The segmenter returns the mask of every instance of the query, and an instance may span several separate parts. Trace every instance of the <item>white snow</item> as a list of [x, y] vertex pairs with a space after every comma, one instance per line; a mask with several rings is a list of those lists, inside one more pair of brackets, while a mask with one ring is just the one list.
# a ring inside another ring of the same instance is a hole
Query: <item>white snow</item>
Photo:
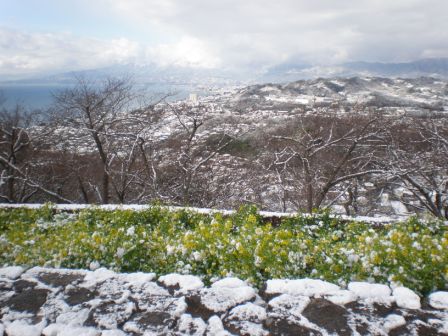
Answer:
[[166, 286], [179, 286], [179, 290], [175, 293], [185, 293], [192, 290], [196, 290], [205, 287], [201, 279], [195, 276], [191, 275], [184, 275], [173, 273], [163, 276], [159, 277], [158, 281], [162, 283]]
[[277, 297], [276, 297], [269, 301], [268, 305], [271, 307], [273, 312], [281, 315], [285, 314], [291, 314], [295, 316], [300, 318], [302, 311], [304, 310], [311, 300], [308, 296], [292, 296], [288, 294], [283, 294]]
[[26, 312], [21, 312], [13, 310], [7, 308], [5, 309], [1, 309], [0, 312], [4, 314], [1, 318], [5, 328], [8, 325], [12, 322], [16, 320], [29, 321], [33, 318], [34, 314], [24, 311]]
[[243, 321], [239, 323], [239, 327], [241, 331], [241, 335], [260, 336], [266, 336], [270, 335], [268, 331], [264, 330], [262, 325], [260, 324], [248, 321]]
[[405, 205], [402, 202], [398, 201], [390, 201], [390, 204], [394, 211], [396, 215], [404, 216], [409, 214], [407, 209]]
[[325, 281], [312, 279], [300, 279], [294, 280], [284, 279], [275, 279], [269, 280], [267, 282], [266, 294], [279, 294], [302, 295], [311, 297], [314, 296], [320, 296], [339, 290], [339, 286], [330, 283]]
[[208, 319], [207, 335], [220, 336], [231, 336], [231, 334], [225, 330], [223, 324], [221, 320], [217, 315], [213, 315]]
[[[138, 302], [140, 310], [150, 312], [166, 312], [175, 318], [179, 318], [177, 326], [179, 335], [199, 335], [232, 336], [224, 328], [221, 318], [227, 323], [234, 325], [244, 334], [256, 336], [269, 335], [263, 327], [263, 322], [269, 317], [286, 317], [290, 320], [315, 329], [325, 335], [325, 332], [307, 320], [302, 314], [313, 296], [322, 297], [336, 304], [343, 305], [358, 299], [368, 303], [376, 302], [389, 304], [395, 301], [400, 308], [409, 309], [421, 309], [420, 297], [410, 289], [402, 286], [389, 288], [385, 285], [362, 282], [350, 282], [347, 289], [342, 289], [338, 286], [321, 280], [307, 279], [288, 280], [276, 279], [267, 281], [266, 294], [281, 294], [270, 300], [267, 305], [257, 294], [256, 290], [241, 279], [230, 277], [219, 279], [207, 289], [198, 277], [189, 275], [171, 274], [159, 278], [160, 282], [168, 286], [178, 286], [186, 292], [193, 291], [192, 295], [199, 295], [202, 304], [217, 314], [228, 312], [220, 317], [215, 314], [206, 322], [200, 318], [196, 318], [186, 313], [187, 307], [185, 296], [172, 297], [167, 290], [154, 282], [155, 275], [142, 273], [116, 273], [101, 267], [95, 271], [59, 270], [35, 267], [20, 275], [22, 279], [37, 282], [36, 278], [43, 272], [73, 273], [85, 275], [85, 280], [80, 286], [94, 286], [99, 295], [84, 305], [70, 306], [64, 301], [65, 293], [57, 288], [47, 287], [52, 292], [38, 314], [44, 318], [40, 324], [32, 324], [33, 314], [3, 309], [0, 321], [0, 336], [6, 335], [11, 336], [21, 335], [38, 336], [124, 336], [128, 332], [137, 331], [147, 336], [161, 334], [156, 330], [142, 330], [142, 326], [129, 319], [136, 307], [130, 299], [131, 294]], [[366, 322], [382, 335], [407, 323], [402, 315], [390, 314], [384, 319]], [[429, 303], [433, 308], [448, 310], [448, 291], [433, 292], [428, 298]], [[106, 305], [107, 309], [95, 316], [95, 320], [99, 325], [98, 329], [83, 326], [91, 309], [105, 302], [114, 302], [113, 306]], [[448, 330], [447, 311], [435, 312], [437, 319], [427, 320], [442, 333]], [[124, 332], [117, 329], [117, 324], [125, 319]], [[47, 319], [55, 322], [46, 327]], [[3, 282], [14, 283], [6, 277]]]
[[44, 272], [45, 273], [52, 272], [56, 272], [59, 274], [69, 274], [74, 275], [72, 274], [81, 275], [86, 275], [91, 272], [85, 270], [79, 269], [75, 269], [57, 268], [57, 269], [45, 267], [35, 266], [26, 271], [26, 272], [22, 277], [26, 276], [29, 280], [31, 278], [29, 277], [34, 277]]
[[393, 290], [393, 294], [392, 294], [395, 299], [396, 303], [400, 308], [411, 309], [419, 309], [421, 308], [420, 297], [414, 292], [408, 288], [404, 287], [398, 287]]
[[46, 325], [46, 321], [44, 320], [41, 322], [37, 324], [28, 324], [26, 321], [22, 320], [16, 320], [11, 323], [7, 325], [5, 330], [7, 335], [10, 336], [40, 336], [42, 332], [42, 331]]
[[135, 309], [135, 305], [133, 302], [129, 301], [119, 310], [114, 307], [116, 309], [110, 309], [106, 312], [104, 312], [95, 318], [96, 323], [101, 327], [108, 329], [114, 329], [118, 328], [117, 321], [121, 319], [127, 320], [132, 314]]
[[429, 295], [428, 299], [430, 304], [433, 308], [440, 309], [448, 310], [448, 292], [444, 291], [438, 291]]
[[391, 296], [391, 289], [387, 285], [379, 284], [373, 284], [365, 282], [350, 282], [347, 288], [351, 291], [361, 299], [369, 303], [375, 303], [373, 302], [389, 304], [394, 301], [394, 297]]
[[255, 298], [256, 294], [255, 290], [252, 287], [247, 286], [243, 287], [234, 288], [224, 287], [218, 287], [207, 289], [201, 290], [201, 300], [202, 304], [212, 311], [217, 312], [223, 312], [230, 308], [247, 301], [249, 301]]
[[152, 281], [156, 276], [155, 273], [147, 273], [137, 272], [135, 273], [128, 273], [120, 274], [119, 276], [121, 280], [131, 283], [131, 285], [140, 287], [147, 283]]
[[144, 289], [143, 293], [147, 295], [154, 296], [168, 296], [169, 294], [169, 292], [167, 290], [153, 282], [149, 282], [144, 285]]
[[89, 313], [89, 309], [82, 309], [78, 311], [67, 312], [60, 314], [56, 319], [56, 323], [59, 324], [69, 326], [82, 326], [82, 325], [88, 317]]
[[182, 297], [178, 299], [180, 300], [176, 300], [176, 302], [174, 306], [174, 310], [172, 311], [172, 315], [175, 317], [179, 317], [187, 310], [188, 306], [185, 300], [185, 297]]
[[330, 292], [324, 296], [326, 297], [324, 298], [335, 304], [342, 305], [348, 304], [349, 303], [355, 301], [357, 297], [352, 291], [346, 290], [336, 290], [338, 291]]
[[0, 277], [7, 278], [13, 280], [17, 279], [21, 274], [25, 271], [23, 267], [19, 266], [10, 266], [6, 267], [0, 268]]
[[139, 325], [134, 321], [128, 321], [123, 325], [123, 329], [125, 332], [134, 333], [141, 333], [142, 330], [141, 329]]
[[228, 315], [228, 319], [249, 320], [255, 322], [260, 323], [266, 319], [267, 315], [266, 310], [262, 307], [254, 304], [250, 302], [234, 307]]
[[280, 89], [277, 87], [269, 85], [267, 85], [261, 88], [260, 89], [261, 92], [268, 92], [273, 91], [280, 92]]
[[87, 274], [85, 278], [84, 277], [84, 282], [83, 286], [87, 287], [91, 287], [96, 286], [97, 283], [103, 282], [109, 279], [117, 277], [116, 273], [105, 268], [99, 268], [92, 272], [87, 272]]
[[118, 330], [106, 330], [102, 331], [101, 336], [126, 336], [127, 334], [122, 331], [117, 329]]
[[206, 323], [200, 318], [194, 318], [189, 314], [183, 314], [180, 318], [179, 323], [179, 327], [178, 325], [179, 332], [183, 333], [187, 335], [196, 336], [200, 336], [204, 335], [205, 332], [207, 327]]
[[[63, 324], [59, 324], [51, 324], [42, 331], [43, 336], [101, 336], [101, 331], [91, 327], [79, 327], [67, 326]], [[26, 335], [28, 334], [23, 334]]]
[[234, 288], [243, 287], [247, 286], [246, 282], [234, 277], [227, 277], [229, 278], [224, 278], [215, 282], [210, 286], [213, 288], [221, 287]]
[[388, 332], [393, 329], [397, 328], [406, 324], [406, 321], [403, 316], [395, 314], [391, 314], [387, 316], [386, 317], [384, 321], [383, 328], [386, 332]]
[[90, 261], [89, 268], [92, 271], [94, 271], [100, 268], [101, 266], [99, 262], [97, 261], [92, 261], [91, 263]]

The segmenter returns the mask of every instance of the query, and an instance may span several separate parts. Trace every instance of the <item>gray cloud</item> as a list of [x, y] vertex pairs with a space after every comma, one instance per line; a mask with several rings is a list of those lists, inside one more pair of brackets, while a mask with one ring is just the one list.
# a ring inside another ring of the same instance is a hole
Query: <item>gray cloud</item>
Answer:
[[107, 16], [121, 25], [128, 25], [143, 33], [138, 36], [125, 36], [117, 39], [105, 40], [95, 38], [95, 31], [89, 36], [54, 32], [48, 33], [25, 32], [0, 27], [0, 76], [7, 77], [104, 66], [118, 62], [154, 62], [161, 65], [172, 65], [211, 68], [215, 67], [248, 68], [260, 70], [286, 62], [316, 65], [331, 65], [352, 61], [408, 61], [426, 57], [448, 57], [448, 21], [445, 16], [448, 11], [448, 1], [442, 0], [219, 0], [99, 0], [89, 5], [87, 0], [81, 2], [90, 15]]
[[432, 55], [447, 56], [448, 24], [446, 18], [448, 2], [444, 0], [323, 0], [319, 1], [299, 0], [222, 0], [218, 1], [182, 0], [147, 1], [141, 0], [115, 0], [110, 3], [117, 8], [124, 17], [141, 22], [151, 23], [175, 35], [187, 35], [198, 39], [215, 52], [215, 56], [220, 58], [224, 64], [271, 64], [289, 59], [312, 63], [335, 63], [343, 61], [363, 60], [380, 61], [405, 61]]

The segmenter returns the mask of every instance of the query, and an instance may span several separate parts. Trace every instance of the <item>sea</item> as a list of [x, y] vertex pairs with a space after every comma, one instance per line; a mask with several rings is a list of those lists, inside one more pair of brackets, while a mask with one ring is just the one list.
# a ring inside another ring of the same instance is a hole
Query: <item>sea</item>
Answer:
[[0, 97], [4, 98], [3, 106], [10, 108], [18, 104], [22, 105], [30, 109], [46, 109], [53, 103], [53, 95], [58, 93], [65, 89], [69, 88], [69, 86], [53, 85], [0, 85]]
[[[11, 108], [18, 104], [22, 105], [31, 110], [42, 109], [48, 109], [54, 101], [54, 96], [66, 89], [72, 88], [74, 85], [70, 84], [58, 85], [34, 84], [28, 84], [24, 85], [18, 84], [0, 84], [0, 108], [2, 104], [5, 108]], [[187, 98], [190, 93], [194, 92], [202, 95], [205, 92], [200, 92], [191, 86], [189, 85], [174, 85], [164, 84], [162, 85], [158, 84], [150, 84], [140, 85], [137, 89], [144, 90], [149, 100], [166, 94], [171, 93], [170, 100], [179, 100]]]

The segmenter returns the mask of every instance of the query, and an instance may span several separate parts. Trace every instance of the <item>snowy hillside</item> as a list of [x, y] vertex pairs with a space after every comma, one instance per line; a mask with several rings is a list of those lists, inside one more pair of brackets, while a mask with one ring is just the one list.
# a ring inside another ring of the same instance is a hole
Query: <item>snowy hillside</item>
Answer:
[[[2, 162], [8, 167], [1, 175], [0, 194], [8, 203], [38, 202], [146, 204], [157, 200], [173, 205], [236, 209], [242, 204], [255, 204], [262, 210], [287, 212], [329, 207], [338, 214], [373, 216], [393, 215], [398, 217], [427, 212], [439, 217], [447, 217], [446, 162], [447, 153], [448, 81], [433, 78], [395, 79], [372, 77], [352, 77], [298, 81], [285, 84], [263, 84], [215, 90], [211, 95], [192, 94], [190, 98], [178, 101], [156, 100], [149, 106], [146, 98], [135, 94], [130, 83], [120, 79], [97, 83], [79, 82], [85, 88], [75, 87], [59, 94], [59, 99], [50, 111], [50, 118], [29, 122], [32, 114], [20, 109], [18, 121], [9, 121], [7, 116], [11, 114], [5, 109], [4, 133], [7, 138]], [[9, 127], [24, 127], [19, 139]], [[33, 156], [23, 153], [33, 147]], [[19, 158], [18, 166], [10, 161]], [[10, 145], [18, 141], [22, 144]]]

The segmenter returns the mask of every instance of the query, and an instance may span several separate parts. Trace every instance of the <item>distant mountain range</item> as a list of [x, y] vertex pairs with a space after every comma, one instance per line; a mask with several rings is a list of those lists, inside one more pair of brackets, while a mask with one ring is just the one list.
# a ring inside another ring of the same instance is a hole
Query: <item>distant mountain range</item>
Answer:
[[180, 67], [161, 67], [154, 64], [142, 65], [131, 64], [117, 65], [101, 68], [57, 74], [48, 76], [17, 80], [0, 82], [3, 85], [68, 85], [73, 84], [77, 76], [95, 79], [108, 76], [132, 75], [136, 82], [142, 84], [184, 85], [209, 87], [213, 86], [242, 85], [271, 82], [289, 82], [302, 79], [367, 76], [414, 78], [424, 76], [448, 78], [448, 58], [430, 58], [404, 63], [354, 62], [328, 66], [318, 66], [303, 64], [284, 63], [270, 68], [263, 72], [259, 72], [239, 69], [235, 70], [217, 69], [204, 69]]
[[430, 59], [424, 59], [411, 62], [401, 63], [360, 62], [354, 62], [331, 66], [312, 66], [289, 64], [285, 64], [272, 68], [262, 76], [260, 82], [288, 82], [303, 79], [311, 79], [321, 77], [327, 78], [332, 77], [346, 77], [365, 76], [388, 77], [417, 78], [415, 77], [429, 77], [448, 78], [448, 58], [432, 58]]
[[18, 80], [13, 80], [0, 82], [1, 84], [22, 85], [20, 84], [41, 85], [70, 85], [76, 82], [76, 77], [81, 77], [94, 80], [112, 76], [112, 77], [131, 76], [134, 81], [138, 84], [157, 84], [180, 85], [197, 85], [212, 86], [217, 85], [222, 86], [230, 83], [247, 82], [246, 80], [248, 73], [244, 74], [240, 71], [232, 71], [216, 69], [193, 68], [173, 66], [171, 67], [164, 67], [153, 64], [140, 65], [136, 64], [119, 64], [107, 67], [78, 71], [74, 71]]
[[246, 76], [241, 72], [231, 72], [212, 69], [196, 69], [181, 67], [160, 67], [156, 65], [146, 65], [126, 64], [88, 70], [69, 72], [39, 77], [18, 80], [0, 81], [0, 97], [5, 96], [7, 107], [12, 107], [17, 102], [36, 108], [47, 108], [53, 101], [52, 95], [72, 86], [76, 83], [78, 77], [93, 81], [108, 77], [124, 77], [129, 76], [139, 89], [145, 90], [151, 98], [170, 93], [173, 100], [188, 98], [189, 93], [194, 92], [202, 96], [212, 95], [224, 88], [235, 86], [245, 86], [252, 83], [248, 80], [243, 80]]
[[218, 93], [224, 88], [235, 87], [243, 87], [254, 84], [273, 83], [286, 83], [306, 79], [329, 78], [374, 77], [405, 78], [431, 77], [448, 79], [448, 58], [432, 58], [405, 63], [352, 62], [333, 66], [318, 66], [286, 63], [275, 66], [263, 72], [251, 71], [247, 69], [228, 70], [224, 69], [198, 69], [182, 67], [161, 67], [154, 64], [142, 65], [133, 64], [117, 65], [101, 68], [73, 72], [69, 72], [40, 77], [10, 81], [0, 81], [0, 91], [6, 98], [10, 105], [18, 101], [37, 107], [46, 107], [52, 100], [51, 94], [75, 84], [77, 77], [81, 76], [87, 79], [99, 79], [109, 76], [116, 76], [131, 75], [135, 83], [151, 94], [170, 93], [178, 93], [173, 99], [183, 99], [191, 92], [195, 92], [203, 96]]

